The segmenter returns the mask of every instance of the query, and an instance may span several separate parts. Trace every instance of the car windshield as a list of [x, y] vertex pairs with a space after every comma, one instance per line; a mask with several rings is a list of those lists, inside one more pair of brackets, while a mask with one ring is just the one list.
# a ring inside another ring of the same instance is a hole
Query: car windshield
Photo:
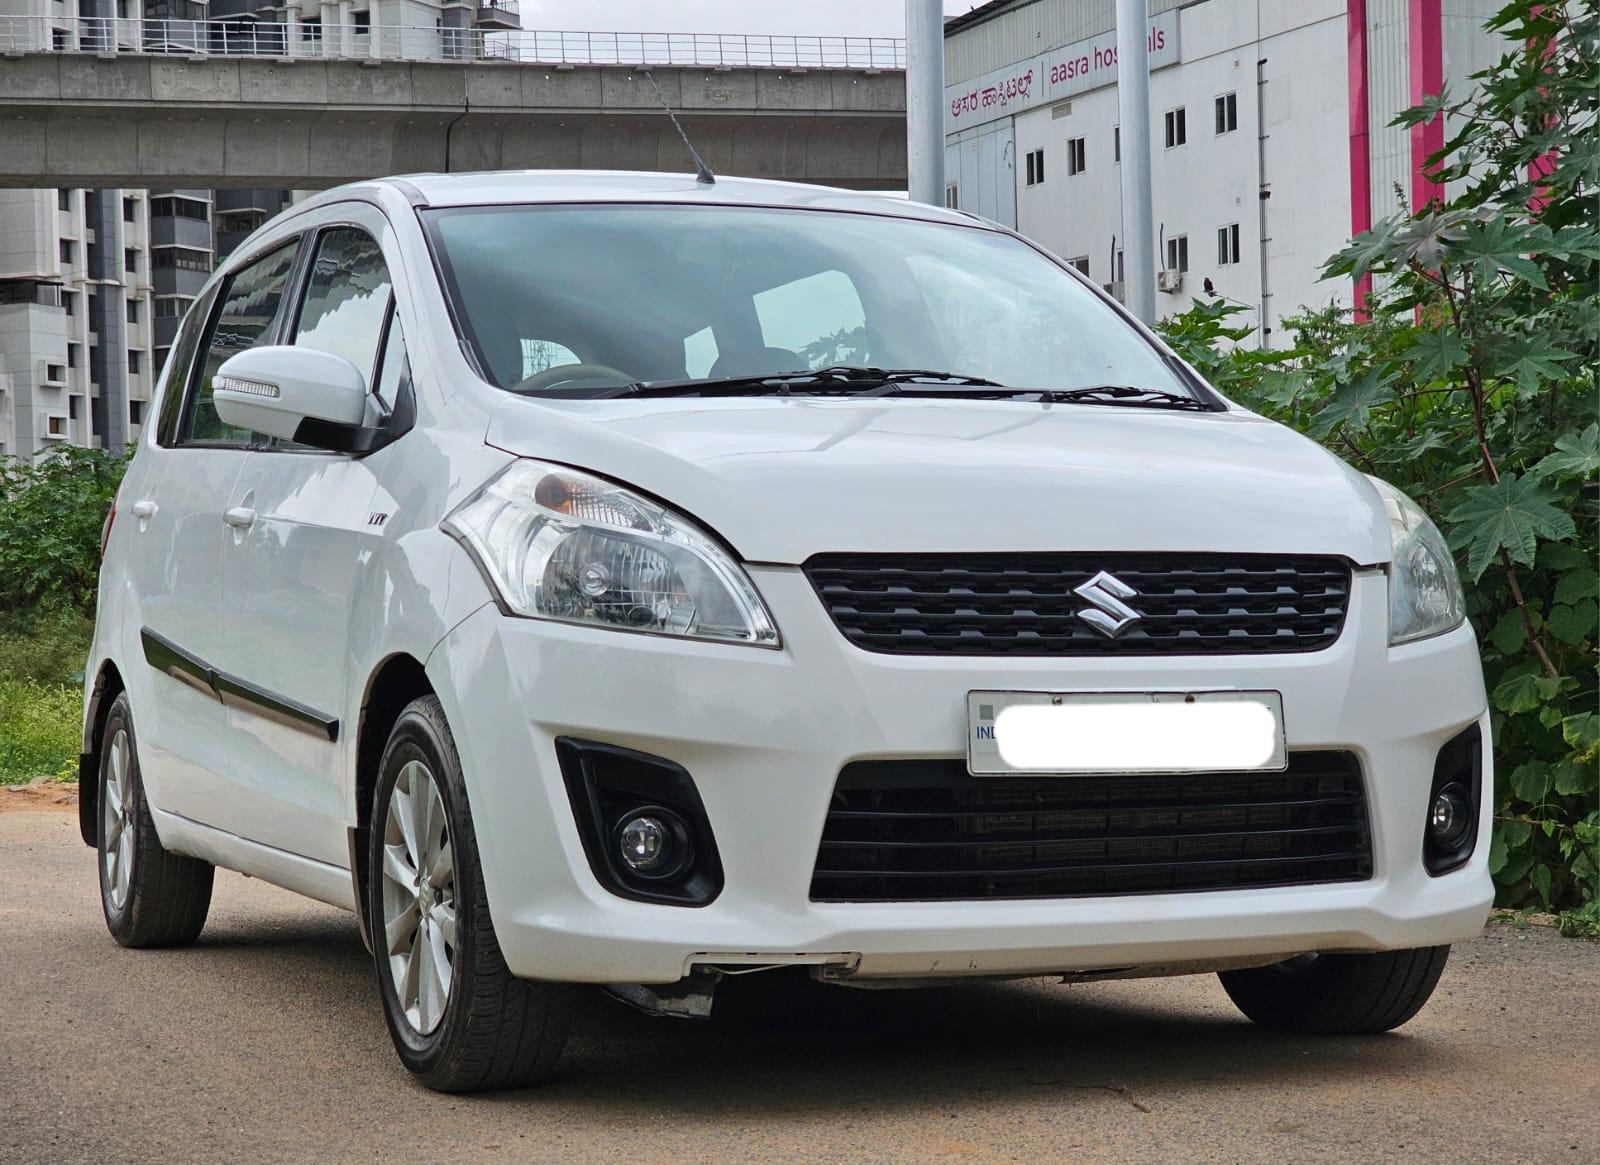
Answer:
[[565, 204], [451, 208], [423, 212], [458, 323], [487, 377], [503, 388], [531, 394], [612, 395], [630, 385], [789, 374], [815, 369], [928, 370], [1013, 388], [1063, 390], [1123, 385], [1193, 399], [1196, 393], [1174, 363], [1066, 270], [1024, 242], [992, 229], [868, 214], [778, 208], [644, 204]]

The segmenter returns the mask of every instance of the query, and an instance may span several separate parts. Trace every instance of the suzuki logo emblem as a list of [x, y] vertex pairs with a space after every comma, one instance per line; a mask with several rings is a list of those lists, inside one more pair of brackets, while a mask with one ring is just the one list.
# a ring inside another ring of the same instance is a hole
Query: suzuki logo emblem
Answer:
[[1075, 588], [1073, 592], [1084, 598], [1092, 605], [1079, 611], [1077, 615], [1108, 638], [1115, 638], [1129, 625], [1142, 617], [1122, 600], [1138, 595], [1135, 589], [1108, 572], [1102, 570], [1085, 583]]

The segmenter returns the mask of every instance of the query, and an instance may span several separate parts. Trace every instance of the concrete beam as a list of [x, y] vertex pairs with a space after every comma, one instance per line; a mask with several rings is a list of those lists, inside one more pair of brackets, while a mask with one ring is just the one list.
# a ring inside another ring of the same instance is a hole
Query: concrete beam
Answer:
[[[687, 169], [688, 155], [640, 71], [624, 67], [553, 67], [494, 62], [464, 64], [123, 56], [108, 60], [65, 54], [40, 54], [7, 59], [0, 68], [0, 187], [98, 186], [319, 188], [382, 174], [469, 169], [574, 168]], [[707, 162], [718, 171], [873, 189], [901, 188], [905, 185], [904, 80], [898, 71], [662, 68], [653, 72]]]

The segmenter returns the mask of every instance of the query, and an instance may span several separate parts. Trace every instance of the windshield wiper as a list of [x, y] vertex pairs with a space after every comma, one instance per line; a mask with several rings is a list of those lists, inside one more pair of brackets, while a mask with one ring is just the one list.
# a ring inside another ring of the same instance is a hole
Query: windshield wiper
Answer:
[[887, 369], [831, 364], [821, 368], [788, 372], [668, 381], [644, 381], [596, 392], [595, 397], [645, 396], [832, 395], [869, 395], [888, 386], [922, 382], [965, 387], [993, 388], [1014, 392], [988, 379], [941, 371], [917, 369]]
[[1201, 411], [1213, 411], [1213, 405], [1196, 397], [1175, 393], [1162, 389], [1112, 384], [1066, 389], [1040, 391], [1040, 399], [1054, 403], [1086, 403]]

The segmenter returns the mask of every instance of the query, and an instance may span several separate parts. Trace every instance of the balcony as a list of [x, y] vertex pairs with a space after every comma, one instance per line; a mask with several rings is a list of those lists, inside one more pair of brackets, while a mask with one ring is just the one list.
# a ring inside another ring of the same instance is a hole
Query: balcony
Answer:
[[517, 0], [477, 0], [476, 8], [475, 27], [489, 29], [517, 30], [521, 28], [519, 6]]

